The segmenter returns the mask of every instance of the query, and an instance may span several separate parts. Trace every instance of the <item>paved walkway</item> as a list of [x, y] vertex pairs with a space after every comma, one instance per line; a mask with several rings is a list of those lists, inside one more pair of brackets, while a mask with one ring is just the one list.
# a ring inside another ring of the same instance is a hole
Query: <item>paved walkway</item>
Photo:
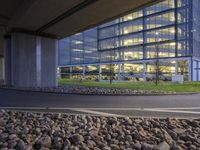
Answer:
[[187, 117], [191, 118], [199, 118], [200, 114], [200, 94], [186, 95], [181, 95], [159, 96], [91, 96], [75, 95], [59, 94], [55, 94], [35, 92], [26, 92], [11, 90], [0, 89], [0, 109], [13, 109], [33, 111], [65, 112], [71, 114], [89, 114], [93, 115], [116, 116], [131, 116], [135, 117], [139, 116], [146, 117], [176, 117], [183, 118]]

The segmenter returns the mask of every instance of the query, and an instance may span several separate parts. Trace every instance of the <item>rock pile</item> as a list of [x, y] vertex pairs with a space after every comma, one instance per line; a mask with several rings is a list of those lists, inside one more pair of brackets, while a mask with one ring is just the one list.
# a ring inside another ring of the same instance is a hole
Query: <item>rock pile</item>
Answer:
[[0, 113], [0, 149], [3, 150], [11, 149], [28, 150], [36, 149], [45, 150], [53, 149], [62, 150], [60, 149], [69, 150], [134, 150], [132, 149], [141, 150], [183, 150], [187, 149], [192, 150], [196, 150], [200, 149], [200, 120], [172, 119], [155, 119], [133, 118], [125, 117], [127, 118], [121, 118], [97, 116], [75, 115], [48, 113], [19, 112], [13, 111], [2, 111]]

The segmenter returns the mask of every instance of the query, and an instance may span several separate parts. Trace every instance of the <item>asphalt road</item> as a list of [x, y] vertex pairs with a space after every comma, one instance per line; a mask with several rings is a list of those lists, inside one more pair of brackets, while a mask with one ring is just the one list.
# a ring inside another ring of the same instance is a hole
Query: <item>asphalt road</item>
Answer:
[[130, 116], [137, 117], [135, 116], [150, 117], [163, 117], [196, 118], [200, 118], [200, 94], [186, 95], [179, 95], [157, 96], [94, 96], [62, 94], [57, 94], [34, 92], [25, 92], [21, 91], [0, 89], [0, 109], [13, 109], [33, 111], [64, 112], [72, 114], [89, 114], [94, 115], [117, 116]]

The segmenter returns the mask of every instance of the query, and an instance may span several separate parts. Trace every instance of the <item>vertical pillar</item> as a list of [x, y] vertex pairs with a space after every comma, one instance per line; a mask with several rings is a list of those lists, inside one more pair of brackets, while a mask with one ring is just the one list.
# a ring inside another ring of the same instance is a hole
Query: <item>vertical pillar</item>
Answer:
[[3, 84], [4, 78], [4, 58], [2, 57], [0, 57], [0, 84]]
[[85, 79], [86, 75], [85, 76], [86, 71], [86, 67], [84, 65], [83, 67], [83, 79]]
[[41, 85], [41, 80], [42, 74], [41, 76], [42, 71], [41, 68], [42, 70], [41, 65], [41, 50], [42, 52], [41, 47], [41, 37], [37, 37], [36, 40], [36, 71], [37, 85], [39, 88]]
[[101, 65], [99, 65], [98, 68], [98, 81], [101, 81]]
[[16, 87], [50, 87], [57, 86], [57, 81], [56, 77], [57, 73], [57, 47], [58, 47], [56, 39], [31, 35], [22, 33], [12, 33], [11, 36], [11, 80], [12, 84]]
[[191, 81], [192, 81], [193, 71], [192, 73], [193, 69], [192, 60], [190, 60], [192, 59], [188, 60], [188, 76], [189, 76], [188, 80]]
[[0, 56], [0, 85], [1, 83], [1, 82], [3, 78], [3, 57]]
[[72, 70], [72, 66], [68, 67], [70, 68], [70, 79], [72, 79], [72, 72], [73, 74]]
[[118, 64], [118, 81], [121, 81], [121, 64]]
[[58, 57], [58, 41], [56, 39], [43, 37], [39, 37], [41, 40], [41, 86], [44, 87], [51, 87], [56, 86], [58, 85], [57, 80], [57, 75]]
[[61, 79], [61, 67], [58, 67], [57, 70], [57, 79]]
[[122, 76], [122, 80], [124, 80], [124, 64], [121, 64], [121, 70]]
[[198, 81], [200, 81], [200, 61], [198, 61], [198, 70], [197, 68], [198, 72]]
[[9, 37], [5, 38], [4, 43], [4, 66], [5, 74], [4, 72], [5, 80], [5, 84], [10, 86], [11, 84], [12, 86], [11, 77], [11, 39], [12, 38]]
[[146, 81], [146, 77], [147, 67], [146, 63], [143, 63], [143, 80]]
[[3, 58], [2, 63], [2, 78], [4, 81], [5, 84], [5, 58]]

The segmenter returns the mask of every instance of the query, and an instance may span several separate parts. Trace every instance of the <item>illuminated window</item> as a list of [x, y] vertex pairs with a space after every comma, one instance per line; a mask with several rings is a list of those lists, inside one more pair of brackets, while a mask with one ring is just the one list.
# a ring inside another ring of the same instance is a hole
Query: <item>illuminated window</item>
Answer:
[[133, 32], [137, 32], [143, 30], [143, 20], [141, 19], [142, 20], [133, 21], [124, 23], [120, 25], [120, 34], [128, 34]]
[[[175, 38], [175, 31], [174, 27], [170, 27], [172, 28], [166, 28], [158, 30], [150, 31], [145, 33], [146, 41], [146, 43], [159, 42], [163, 41], [172, 40]], [[155, 33], [159, 33], [158, 35]]]
[[145, 21], [145, 25], [146, 23], [147, 29], [149, 29], [156, 28], [168, 25], [174, 24], [175, 19], [174, 12], [169, 12], [171, 13], [167, 13], [151, 17], [148, 17]]
[[147, 46], [146, 49], [147, 54], [147, 58], [157, 58], [157, 54], [158, 56], [158, 57], [162, 58], [163, 57], [174, 57], [175, 55], [175, 43], [173, 42], [171, 43], [163, 44], [155, 45]]
[[143, 42], [143, 37], [142, 33], [140, 33], [136, 34], [128, 35], [120, 37], [120, 45], [123, 46], [128, 46], [142, 44]]
[[147, 16], [148, 15], [159, 12], [170, 9], [173, 9], [175, 7], [174, 0], [166, 0], [150, 7], [145, 8], [146, 12]]
[[143, 16], [143, 11], [136, 11], [138, 12], [134, 12], [123, 17], [122, 18], [121, 20], [123, 21], [127, 21], [135, 19]]

